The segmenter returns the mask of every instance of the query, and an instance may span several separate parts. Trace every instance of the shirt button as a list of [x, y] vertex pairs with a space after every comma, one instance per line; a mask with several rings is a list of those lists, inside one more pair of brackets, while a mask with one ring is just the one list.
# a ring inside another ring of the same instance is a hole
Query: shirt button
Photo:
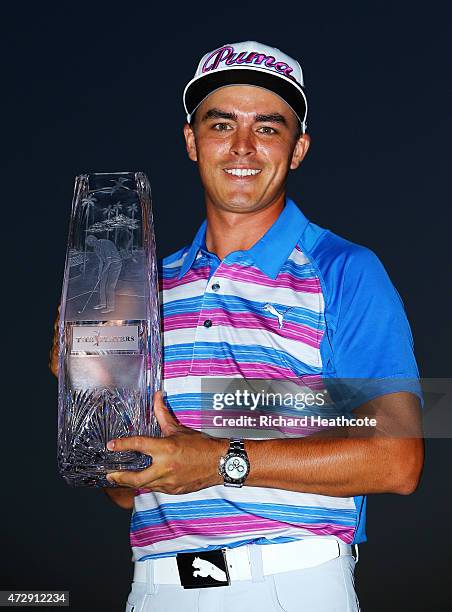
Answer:
[[210, 319], [206, 319], [208, 320], [205, 320], [203, 324], [205, 326], [203, 327], [210, 328], [212, 325], [212, 321]]
[[220, 284], [217, 282], [216, 282], [211, 286], [213, 287], [211, 287], [214, 292], [217, 292], [220, 288]]

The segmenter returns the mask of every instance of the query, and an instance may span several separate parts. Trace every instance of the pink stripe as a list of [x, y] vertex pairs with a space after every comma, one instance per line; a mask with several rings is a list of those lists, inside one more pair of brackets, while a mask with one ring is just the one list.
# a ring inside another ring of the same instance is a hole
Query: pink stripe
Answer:
[[300, 279], [288, 273], [280, 273], [276, 279], [271, 279], [255, 267], [246, 267], [235, 264], [228, 267], [221, 267], [215, 275], [215, 278], [226, 278], [232, 280], [250, 282], [272, 288], [289, 288], [298, 291], [308, 293], [321, 293], [321, 287], [318, 277]]
[[186, 376], [190, 368], [191, 360], [176, 360], [178, 361], [166, 362], [164, 361], [162, 365], [164, 379], [175, 378], [182, 376]]
[[200, 375], [226, 376], [236, 374], [247, 377], [275, 379], [282, 378], [294, 378], [296, 374], [289, 368], [281, 367], [268, 364], [261, 364], [253, 362], [250, 363], [246, 362], [237, 363], [231, 358], [213, 359], [204, 361], [200, 360], [194, 361], [189, 374]]
[[317, 374], [313, 375], [304, 375], [300, 377], [300, 381], [306, 386], [313, 390], [323, 390], [325, 386], [324, 381], [321, 375]]
[[267, 364], [246, 363], [236, 363], [233, 359], [227, 358], [226, 359], [196, 360], [181, 360], [163, 363], [163, 374], [164, 378], [174, 378], [191, 375], [196, 376], [212, 375], [221, 377], [235, 374], [239, 374], [243, 376], [266, 379], [288, 378], [293, 379], [299, 379], [291, 369]]
[[306, 325], [285, 321], [282, 328], [280, 328], [276, 317], [270, 317], [253, 313], [233, 313], [220, 308], [206, 309], [199, 313], [193, 313], [170, 315], [164, 318], [163, 325], [164, 331], [170, 331], [175, 329], [192, 328], [202, 324], [206, 318], [212, 319], [215, 325], [227, 326], [237, 329], [257, 329], [261, 331], [266, 330], [276, 334], [283, 338], [298, 340], [303, 342], [314, 348], [319, 348], [321, 340], [323, 336], [323, 331], [313, 329]]
[[247, 514], [236, 517], [220, 517], [191, 520], [182, 520], [172, 521], [161, 524], [144, 527], [130, 534], [131, 545], [135, 547], [144, 547], [165, 540], [169, 540], [187, 535], [209, 536], [234, 535], [240, 536], [244, 534], [248, 535], [258, 531], [269, 530], [268, 537], [271, 533], [292, 526], [306, 530], [316, 535], [334, 535], [340, 537], [345, 543], [352, 542], [354, 531], [352, 527], [327, 523], [309, 524], [295, 524], [262, 518]]
[[180, 279], [176, 276], [172, 278], [162, 278], [160, 282], [160, 288], [164, 290], [172, 289], [172, 288], [195, 282], [201, 279], [207, 280], [209, 276], [210, 272], [209, 266], [204, 266], [199, 268], [190, 270]]
[[191, 375], [196, 376], [211, 375], [224, 376], [238, 373], [245, 376], [263, 379], [269, 378], [270, 379], [286, 378], [298, 381], [313, 390], [321, 390], [325, 387], [322, 383], [322, 378], [318, 375], [306, 375], [298, 376], [290, 369], [266, 364], [246, 363], [237, 363], [232, 359], [212, 359], [211, 361], [207, 360], [197, 360], [193, 361], [193, 366], [191, 360], [180, 360], [163, 363], [163, 374], [164, 378], [174, 378]]
[[200, 320], [200, 312], [195, 312], [191, 313], [187, 313], [172, 315], [165, 316], [162, 322], [163, 330], [166, 331], [170, 331], [176, 329], [180, 329], [193, 328], [197, 327], [199, 321], [202, 325], [202, 323], [205, 319], [205, 317], [201, 323]]

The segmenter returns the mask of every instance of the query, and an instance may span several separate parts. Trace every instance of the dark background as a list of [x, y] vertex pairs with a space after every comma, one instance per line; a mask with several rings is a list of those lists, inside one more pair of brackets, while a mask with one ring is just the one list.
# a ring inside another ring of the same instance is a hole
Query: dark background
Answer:
[[[449, 33], [450, 3], [377, 2], [241, 2], [184, 5], [128, 2], [124, 5], [69, 3], [2, 6], [2, 76], [4, 175], [2, 183], [3, 290], [4, 324], [2, 420], [2, 490], [0, 534], [0, 589], [70, 589], [73, 610], [123, 610], [131, 578], [128, 526], [130, 513], [114, 506], [100, 490], [70, 489], [56, 473], [56, 384], [46, 367], [56, 305], [60, 294], [74, 176], [85, 171], [144, 170], [152, 183], [159, 255], [166, 255], [190, 241], [203, 216], [202, 193], [195, 166], [186, 158], [181, 132], [184, 116], [180, 95], [203, 53], [224, 43], [253, 39], [281, 48], [302, 61], [310, 106], [308, 121], [313, 145], [303, 166], [291, 176], [289, 192], [309, 218], [347, 238], [369, 246], [378, 254], [403, 298], [412, 325], [419, 366], [424, 377], [451, 376], [450, 181], [446, 174], [451, 162]], [[419, 488], [413, 496], [379, 495], [368, 499], [368, 542], [360, 547], [361, 559], [357, 567], [357, 585], [363, 611], [440, 611], [451, 609], [451, 440], [428, 440], [424, 476]]]

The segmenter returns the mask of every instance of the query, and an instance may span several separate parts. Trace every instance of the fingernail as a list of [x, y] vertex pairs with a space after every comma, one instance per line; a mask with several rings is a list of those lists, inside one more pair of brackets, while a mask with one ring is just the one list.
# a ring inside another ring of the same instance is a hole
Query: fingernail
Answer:
[[115, 482], [113, 478], [108, 474], [106, 475], [106, 479], [109, 483], [114, 484]]
[[109, 441], [107, 444], [107, 449], [110, 450], [114, 450], [115, 446], [115, 442], [113, 441]]

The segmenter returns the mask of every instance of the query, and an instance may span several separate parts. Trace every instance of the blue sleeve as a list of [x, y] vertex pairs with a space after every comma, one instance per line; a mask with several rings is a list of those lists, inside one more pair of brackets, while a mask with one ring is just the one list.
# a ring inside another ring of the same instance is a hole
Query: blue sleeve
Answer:
[[337, 324], [333, 342], [333, 350], [337, 376], [350, 378], [354, 377], [373, 378], [399, 377], [418, 378], [418, 370], [414, 354], [413, 339], [402, 301], [380, 260], [372, 251], [361, 247], [349, 256], [345, 266], [341, 300], [338, 311]]
[[324, 249], [319, 259], [320, 273], [323, 279], [325, 295], [325, 315], [327, 328], [326, 351], [330, 364], [330, 375], [339, 379], [366, 379], [366, 400], [388, 393], [405, 390], [415, 393], [423, 403], [419, 380], [419, 373], [414, 354], [413, 339], [402, 300], [379, 259], [371, 250], [344, 240], [331, 238], [329, 250]]

